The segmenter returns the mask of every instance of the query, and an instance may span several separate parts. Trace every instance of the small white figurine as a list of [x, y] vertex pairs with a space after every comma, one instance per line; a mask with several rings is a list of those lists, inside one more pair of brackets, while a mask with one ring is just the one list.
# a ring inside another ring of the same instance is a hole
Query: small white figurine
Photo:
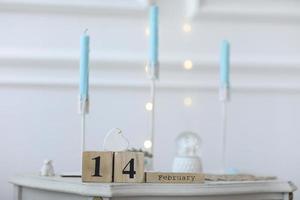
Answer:
[[191, 132], [183, 132], [176, 138], [177, 148], [177, 156], [174, 158], [172, 171], [175, 172], [202, 172], [202, 162], [200, 156], [199, 158], [199, 153], [201, 140], [199, 136], [195, 133]]
[[43, 176], [55, 176], [54, 168], [52, 164], [52, 160], [44, 160], [44, 163], [40, 171], [40, 175]]

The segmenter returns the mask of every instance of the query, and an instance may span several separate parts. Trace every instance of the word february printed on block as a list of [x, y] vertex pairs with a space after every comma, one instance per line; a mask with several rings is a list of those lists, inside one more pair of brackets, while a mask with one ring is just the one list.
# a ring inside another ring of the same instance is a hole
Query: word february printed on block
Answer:
[[205, 178], [204, 174], [200, 173], [181, 173], [163, 172], [146, 172], [145, 175], [147, 184], [148, 183], [203, 183], [205, 179]]
[[126, 183], [139, 183], [144, 182], [144, 153], [140, 152], [134, 152], [126, 151], [118, 152], [96, 151], [83, 151], [82, 176], [82, 182], [107, 183], [113, 182]]

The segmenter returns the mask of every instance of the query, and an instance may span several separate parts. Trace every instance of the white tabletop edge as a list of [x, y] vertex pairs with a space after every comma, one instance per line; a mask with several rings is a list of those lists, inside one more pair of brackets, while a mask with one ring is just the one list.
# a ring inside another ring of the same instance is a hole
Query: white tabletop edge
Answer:
[[18, 175], [8, 181], [14, 185], [44, 190], [53, 191], [76, 194], [84, 196], [118, 197], [119, 196], [196, 196], [236, 194], [269, 193], [287, 193], [295, 191], [297, 188], [292, 182], [279, 180], [267, 181], [252, 181], [230, 182], [207, 182], [203, 184], [176, 184], [130, 183], [82, 183], [80, 178], [43, 177], [36, 175]]

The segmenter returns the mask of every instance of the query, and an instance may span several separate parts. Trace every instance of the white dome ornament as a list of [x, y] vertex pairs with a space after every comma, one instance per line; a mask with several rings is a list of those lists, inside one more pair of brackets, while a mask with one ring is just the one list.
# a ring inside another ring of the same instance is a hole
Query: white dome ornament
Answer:
[[52, 160], [44, 160], [44, 163], [40, 171], [40, 175], [43, 176], [55, 176], [54, 168], [52, 162]]
[[191, 132], [183, 132], [176, 138], [177, 150], [177, 156], [174, 158], [172, 170], [174, 172], [188, 172], [199, 173], [203, 171], [201, 158], [199, 156], [200, 147], [201, 141], [200, 137], [195, 133]]

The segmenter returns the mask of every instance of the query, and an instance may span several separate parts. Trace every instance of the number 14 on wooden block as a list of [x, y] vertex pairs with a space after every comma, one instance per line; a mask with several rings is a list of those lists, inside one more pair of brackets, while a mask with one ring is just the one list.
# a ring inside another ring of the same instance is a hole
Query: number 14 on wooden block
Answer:
[[140, 152], [106, 152], [88, 151], [83, 153], [82, 182], [100, 182], [104, 183], [113, 182], [144, 182], [144, 154]]

